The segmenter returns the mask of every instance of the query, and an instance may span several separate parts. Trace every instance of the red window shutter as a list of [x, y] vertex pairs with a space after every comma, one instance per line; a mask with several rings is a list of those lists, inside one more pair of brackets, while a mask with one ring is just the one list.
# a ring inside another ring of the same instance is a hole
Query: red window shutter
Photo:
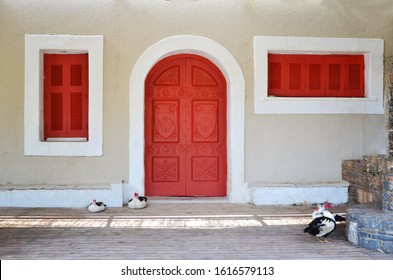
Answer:
[[54, 131], [63, 131], [63, 94], [61, 93], [51, 93], [50, 96], [50, 107], [50, 129]]
[[286, 97], [303, 97], [305, 94], [305, 70], [304, 55], [286, 55], [287, 59], [286, 59], [288, 75], [286, 75], [287, 80], [286, 83]]
[[291, 63], [290, 61], [289, 66], [289, 89], [292, 90], [297, 90], [301, 89], [302, 79], [302, 65], [299, 63]]
[[319, 55], [308, 55], [304, 58], [307, 64], [306, 67], [307, 74], [306, 72], [306, 87], [305, 96], [310, 97], [326, 97], [325, 82], [325, 56]]
[[343, 56], [339, 55], [329, 55], [326, 59], [326, 71], [327, 75], [326, 86], [326, 96], [331, 97], [346, 97], [345, 86], [345, 61]]
[[364, 57], [361, 55], [352, 55], [347, 57], [348, 71], [347, 75], [348, 79], [348, 96], [351, 97], [363, 97], [365, 96], [364, 81]]
[[312, 90], [320, 90], [322, 85], [321, 82], [322, 78], [321, 80], [322, 65], [320, 64], [309, 64], [309, 76], [308, 74], [309, 80], [309, 89]]
[[360, 83], [360, 65], [358, 64], [348, 64], [348, 89], [351, 90], [359, 90], [361, 86]]
[[62, 86], [63, 84], [63, 65], [56, 65], [52, 64], [50, 67], [50, 73], [51, 77], [50, 80], [51, 86]]
[[83, 98], [82, 93], [71, 93], [70, 106], [70, 111], [71, 115], [70, 116], [71, 120], [71, 124], [70, 129], [73, 130], [81, 130], [83, 127]]
[[70, 85], [73, 86], [81, 86], [82, 84], [82, 75], [83, 77], [82, 69], [82, 64], [73, 64], [75, 65], [70, 65]]
[[341, 74], [342, 70], [341, 72], [342, 65], [338, 63], [332, 63], [327, 66], [329, 67], [328, 70], [329, 75], [328, 78], [329, 83], [328, 86], [329, 90], [340, 90], [342, 81]]
[[44, 54], [44, 139], [51, 138], [68, 138], [73, 137], [88, 138], [88, 54]]
[[289, 97], [364, 97], [364, 59], [363, 55], [304, 55], [272, 54], [268, 54], [268, 92], [270, 96]]
[[328, 68], [329, 66], [328, 96], [333, 97], [364, 97], [364, 59], [363, 55], [339, 55], [333, 56], [333, 55], [329, 57]]
[[268, 65], [270, 66], [269, 71], [270, 69], [270, 77], [271, 77], [269, 85], [272, 90], [279, 89], [283, 88], [282, 87], [281, 80], [282, 72], [281, 67], [281, 63], [273, 62], [272, 62]]
[[285, 96], [285, 90], [284, 86], [285, 82], [285, 68], [284, 70], [285, 62], [285, 56], [281, 55], [268, 54], [268, 92], [270, 96]]

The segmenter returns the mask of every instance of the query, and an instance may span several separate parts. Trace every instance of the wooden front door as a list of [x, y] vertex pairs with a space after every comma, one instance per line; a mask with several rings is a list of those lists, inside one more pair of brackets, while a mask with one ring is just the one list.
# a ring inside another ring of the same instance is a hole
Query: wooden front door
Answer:
[[146, 78], [145, 87], [145, 189], [146, 195], [155, 196], [226, 196], [227, 179], [226, 98], [226, 84], [225, 79], [219, 69], [207, 59], [194, 55], [176, 55], [164, 59], [155, 65]]

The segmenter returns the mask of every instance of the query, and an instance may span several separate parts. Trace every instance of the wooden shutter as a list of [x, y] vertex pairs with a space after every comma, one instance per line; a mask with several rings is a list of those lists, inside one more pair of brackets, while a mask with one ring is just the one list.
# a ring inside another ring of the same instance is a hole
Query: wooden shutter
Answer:
[[363, 55], [312, 55], [296, 54], [292, 55], [288, 54], [268, 54], [268, 93], [270, 96], [289, 97], [364, 97], [364, 59]]
[[285, 89], [286, 87], [286, 97], [303, 97], [305, 94], [305, 70], [304, 57], [301, 55], [287, 55], [284, 68], [288, 71], [285, 77], [287, 79]]
[[347, 92], [348, 97], [364, 97], [365, 95], [364, 72], [364, 57], [361, 55], [349, 55], [351, 56], [347, 56], [346, 61], [347, 65], [348, 65], [347, 71], [348, 94]]
[[326, 97], [325, 80], [326, 73], [325, 70], [325, 57], [317, 55], [309, 55], [305, 58], [306, 64], [306, 86], [305, 97]]
[[326, 89], [327, 89], [326, 93], [328, 97], [346, 97], [345, 86], [346, 75], [345, 66], [345, 61], [342, 56], [338, 55], [329, 55], [326, 59], [326, 72], [327, 76], [326, 83]]
[[44, 139], [51, 138], [84, 138], [88, 139], [88, 54], [44, 54]]
[[283, 55], [277, 55], [269, 54], [268, 57], [268, 89], [269, 95], [274, 96], [285, 96], [286, 91], [284, 87], [286, 78], [285, 77], [286, 69], [284, 69], [285, 63], [285, 56]]

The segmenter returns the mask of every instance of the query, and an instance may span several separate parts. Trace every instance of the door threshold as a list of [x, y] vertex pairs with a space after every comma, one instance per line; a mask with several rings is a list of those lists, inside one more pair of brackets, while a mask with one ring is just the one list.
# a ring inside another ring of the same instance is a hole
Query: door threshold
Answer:
[[148, 203], [155, 204], [174, 204], [178, 203], [179, 204], [183, 203], [185, 204], [190, 203], [188, 204], [195, 203], [229, 203], [229, 199], [226, 197], [173, 197], [149, 196], [148, 199]]

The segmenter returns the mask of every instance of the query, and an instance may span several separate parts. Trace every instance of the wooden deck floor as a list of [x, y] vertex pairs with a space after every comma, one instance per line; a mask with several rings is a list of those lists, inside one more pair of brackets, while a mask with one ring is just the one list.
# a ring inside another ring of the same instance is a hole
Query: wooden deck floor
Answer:
[[[0, 208], [0, 260], [22, 259], [101, 259], [108, 260], [127, 259], [152, 260], [177, 259], [181, 260], [232, 259], [308, 259], [326, 259], [330, 260], [343, 259], [361, 260], [366, 259], [393, 259], [393, 255], [375, 252], [356, 247], [345, 239], [345, 224], [339, 224], [336, 231], [331, 235], [329, 243], [321, 243], [313, 236], [303, 233], [303, 229], [310, 220], [312, 209], [305, 206], [273, 207], [232, 204], [223, 202], [197, 203], [160, 203], [152, 201], [147, 208], [140, 210], [131, 210], [127, 208], [109, 208], [100, 213], [88, 213], [87, 209], [37, 208], [32, 209]], [[345, 212], [345, 208], [334, 208], [334, 212]]]

